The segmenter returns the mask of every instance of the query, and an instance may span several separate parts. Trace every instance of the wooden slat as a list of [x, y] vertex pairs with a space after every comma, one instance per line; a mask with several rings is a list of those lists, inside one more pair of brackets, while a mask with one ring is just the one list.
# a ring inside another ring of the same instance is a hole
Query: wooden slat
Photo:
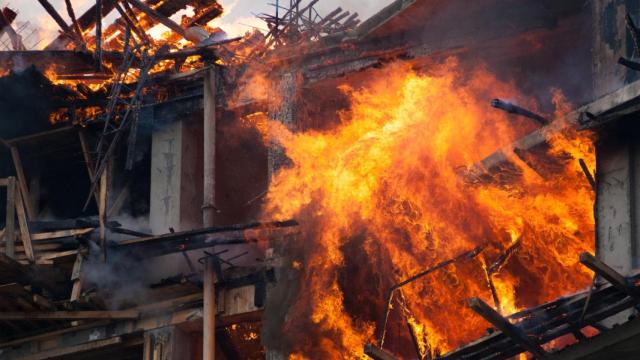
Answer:
[[63, 311], [41, 312], [0, 312], [0, 320], [72, 320], [95, 319], [135, 319], [139, 318], [139, 311], [135, 310], [119, 310], [117, 311]]
[[7, 180], [7, 192], [6, 215], [4, 238], [5, 244], [5, 251], [8, 257], [15, 258], [15, 218], [16, 210], [15, 206], [16, 194], [16, 182], [14, 177], [8, 177]]
[[35, 256], [34, 251], [32, 245], [31, 238], [28, 226], [27, 217], [26, 218], [24, 203], [23, 198], [23, 194], [17, 194], [16, 199], [16, 211], [17, 213], [20, 231], [20, 237], [25, 250], [25, 253], [27, 257], [31, 262], [35, 261]]

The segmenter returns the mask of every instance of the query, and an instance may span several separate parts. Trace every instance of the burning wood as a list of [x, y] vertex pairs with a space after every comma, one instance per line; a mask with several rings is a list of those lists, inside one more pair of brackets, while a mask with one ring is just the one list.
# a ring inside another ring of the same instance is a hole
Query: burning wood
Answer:
[[491, 101], [491, 105], [495, 108], [503, 110], [509, 113], [518, 115], [526, 117], [534, 120], [543, 126], [549, 124], [550, 122], [549, 120], [541, 116], [514, 104], [500, 100], [501, 99], [495, 99]]

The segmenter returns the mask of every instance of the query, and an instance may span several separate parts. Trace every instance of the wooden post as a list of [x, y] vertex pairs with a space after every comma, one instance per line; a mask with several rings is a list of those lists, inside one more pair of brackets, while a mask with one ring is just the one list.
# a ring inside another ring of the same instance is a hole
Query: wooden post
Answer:
[[216, 68], [213, 67], [205, 73], [204, 80], [204, 123], [203, 127], [204, 137], [204, 163], [203, 200], [202, 211], [204, 227], [210, 227], [215, 225], [215, 215], [216, 211], [215, 200], [215, 189], [216, 183], [215, 178], [216, 168], [215, 164], [216, 156], [216, 100], [217, 78]]
[[96, 20], [95, 47], [96, 45], [95, 52], [95, 68], [98, 72], [102, 70], [102, 15], [103, 17], [102, 10], [102, 0], [96, 0]]
[[510, 338], [516, 343], [526, 350], [533, 354], [538, 359], [543, 359], [547, 356], [545, 350], [532, 340], [520, 329], [512, 324], [492, 308], [479, 298], [471, 298], [469, 301], [469, 305], [472, 309], [504, 334]]
[[217, 310], [215, 295], [215, 282], [214, 257], [209, 257], [205, 259], [204, 280], [203, 309], [203, 360], [215, 360], [215, 351], [216, 347], [215, 338], [215, 318]]
[[24, 196], [21, 194], [17, 194], [16, 199], [16, 210], [18, 218], [20, 231], [21, 241], [22, 241], [26, 257], [31, 262], [35, 262], [35, 256], [34, 251], [32, 245], [31, 238], [28, 226], [27, 217], [25, 211], [24, 201], [23, 200]]
[[15, 146], [11, 146], [10, 150], [16, 173], [18, 184], [20, 189], [20, 193], [28, 219], [31, 220], [35, 218], [35, 212], [32, 206], [30, 199], [29, 191], [20, 156], [18, 150]]
[[71, 280], [73, 283], [72, 291], [70, 297], [70, 301], [73, 302], [78, 301], [80, 298], [82, 287], [83, 278], [82, 273], [82, 267], [84, 260], [83, 248], [80, 248], [76, 256], [76, 259], [72, 271]]
[[100, 244], [102, 252], [103, 261], [106, 262], [107, 255], [106, 242], [106, 220], [107, 202], [108, 170], [102, 172], [100, 179], [99, 204], [98, 202], [99, 220], [100, 229], [99, 236]]
[[11, 258], [15, 258], [15, 215], [16, 211], [15, 207], [16, 195], [16, 181], [15, 177], [9, 177], [7, 180], [7, 195], [6, 214], [5, 231], [4, 235], [5, 241], [5, 252], [7, 256]]

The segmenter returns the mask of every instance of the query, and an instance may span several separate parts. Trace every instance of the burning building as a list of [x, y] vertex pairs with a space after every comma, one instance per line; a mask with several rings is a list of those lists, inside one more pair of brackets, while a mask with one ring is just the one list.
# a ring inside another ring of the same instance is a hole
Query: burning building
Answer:
[[0, 200], [4, 222], [0, 246], [0, 359], [354, 359], [485, 359], [536, 358], [563, 359], [636, 358], [638, 353], [636, 215], [636, 114], [639, 95], [640, 9], [631, 1], [476, 0], [472, 1], [397, 0], [364, 21], [353, 9], [317, 10], [319, 0], [276, 2], [274, 14], [258, 14], [268, 29], [233, 38], [211, 24], [225, 12], [216, 0], [98, 0], [84, 13], [76, 13], [73, 0], [57, 4], [38, 0], [60, 32], [52, 42], [32, 51], [24, 43], [17, 8], [0, 12], [0, 30], [13, 49], [0, 52], [0, 137], [4, 154], [0, 162]]

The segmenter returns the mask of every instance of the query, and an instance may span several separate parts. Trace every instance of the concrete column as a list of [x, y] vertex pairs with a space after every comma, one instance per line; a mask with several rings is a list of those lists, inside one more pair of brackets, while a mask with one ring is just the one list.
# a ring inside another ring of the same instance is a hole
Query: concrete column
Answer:
[[175, 122], [164, 126], [154, 132], [152, 140], [150, 212], [150, 227], [153, 233], [159, 234], [168, 232], [169, 228], [179, 229], [180, 221], [180, 178], [181, 171], [182, 127], [182, 122]]
[[215, 286], [214, 258], [210, 257], [206, 259], [205, 264], [203, 284], [203, 309], [203, 360], [214, 360], [215, 358], [216, 341], [215, 336], [215, 317], [217, 312]]
[[[298, 101], [302, 84], [302, 74], [294, 68], [292, 71], [280, 75], [271, 85], [271, 90], [269, 98], [269, 113], [271, 118], [284, 124], [289, 130], [294, 131], [297, 129], [297, 118]], [[286, 157], [281, 146], [276, 143], [272, 142], [269, 147], [268, 160], [268, 178], [271, 179], [272, 175], [281, 167], [285, 165]]]
[[633, 231], [633, 206], [631, 192], [635, 185], [632, 163], [632, 148], [627, 140], [610, 138], [603, 141], [598, 145], [597, 174], [598, 181], [596, 214], [598, 218], [596, 231], [598, 241], [596, 252], [598, 257], [617, 271], [623, 274], [629, 274], [633, 267], [636, 242], [632, 235]]
[[638, 79], [638, 73], [618, 64], [618, 58], [623, 57], [639, 61], [640, 54], [634, 54], [634, 47], [631, 37], [626, 28], [625, 19], [627, 11], [631, 14], [637, 25], [640, 21], [640, 4], [634, 0], [599, 0], [590, 2], [593, 10], [594, 22], [593, 68], [594, 76], [594, 96], [597, 98], [612, 92], [629, 83]]
[[216, 181], [215, 183], [216, 168], [215, 164], [216, 158], [216, 100], [217, 78], [217, 71], [215, 67], [206, 72], [204, 78], [204, 125], [203, 129], [204, 137], [204, 165], [203, 169], [204, 177], [203, 202], [202, 207], [203, 225], [206, 227], [214, 226], [215, 222], [216, 206], [215, 191]]

